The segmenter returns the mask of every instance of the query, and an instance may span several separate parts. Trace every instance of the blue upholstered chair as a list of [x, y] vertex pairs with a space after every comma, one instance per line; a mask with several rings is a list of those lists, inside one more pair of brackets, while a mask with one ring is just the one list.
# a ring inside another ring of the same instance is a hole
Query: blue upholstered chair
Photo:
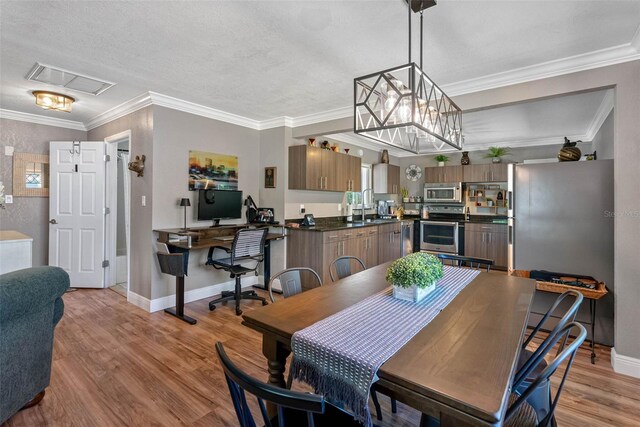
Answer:
[[43, 398], [45, 388], [49, 385], [51, 370], [54, 328], [63, 315], [64, 305], [61, 297], [69, 286], [69, 277], [65, 271], [57, 267], [34, 267], [0, 275], [0, 425], [28, 404], [36, 404]]

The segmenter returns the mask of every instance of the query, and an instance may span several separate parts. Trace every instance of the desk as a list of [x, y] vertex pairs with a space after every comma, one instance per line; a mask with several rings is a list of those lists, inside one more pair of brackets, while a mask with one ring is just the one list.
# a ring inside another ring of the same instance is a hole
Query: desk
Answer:
[[[203, 227], [183, 229], [163, 229], [153, 230], [159, 234], [158, 242], [165, 243], [171, 247], [179, 248], [188, 253], [191, 249], [207, 249], [213, 246], [231, 248], [233, 241], [227, 240], [220, 240], [219, 237], [231, 236], [235, 234], [237, 230], [249, 227], [246, 223], [239, 225], [226, 225], [214, 227]], [[284, 239], [287, 235], [275, 233], [268, 233], [266, 239], [265, 244], [264, 265], [263, 263], [264, 286], [254, 285], [254, 287], [266, 290], [270, 277], [270, 245], [271, 241]], [[191, 246], [186, 242], [171, 242], [170, 235], [184, 236], [191, 237]], [[266, 225], [251, 225], [259, 228], [264, 227], [277, 227], [280, 225]]]
[[[466, 425], [489, 426], [501, 424], [507, 407], [510, 386], [515, 370], [535, 289], [535, 280], [482, 272], [430, 323], [382, 366], [378, 372], [379, 380], [377, 384], [384, 393], [427, 414], [441, 419], [443, 425]], [[388, 287], [385, 276], [389, 262], [353, 275], [332, 284], [325, 285], [252, 311], [243, 316], [243, 324], [263, 334], [263, 353], [268, 361], [269, 383], [285, 388], [284, 374], [286, 359], [291, 352], [290, 341], [293, 334]]]

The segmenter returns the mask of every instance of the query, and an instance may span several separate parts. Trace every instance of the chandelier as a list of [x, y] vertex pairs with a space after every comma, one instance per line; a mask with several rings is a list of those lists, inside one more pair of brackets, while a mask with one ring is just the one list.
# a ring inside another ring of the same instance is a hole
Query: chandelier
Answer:
[[[436, 5], [436, 0], [408, 0], [409, 60], [407, 64], [354, 79], [354, 133], [417, 154], [423, 154], [451, 147], [461, 151], [463, 142], [462, 129], [462, 110], [422, 71], [423, 10]], [[411, 12], [420, 12], [420, 67], [411, 61]]]

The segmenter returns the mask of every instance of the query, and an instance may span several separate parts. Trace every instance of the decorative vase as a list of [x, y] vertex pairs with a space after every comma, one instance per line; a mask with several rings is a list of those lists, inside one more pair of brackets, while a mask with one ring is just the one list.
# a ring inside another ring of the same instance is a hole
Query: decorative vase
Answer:
[[560, 151], [558, 155], [558, 159], [562, 162], [567, 161], [579, 161], [581, 157], [581, 150], [576, 146], [579, 141], [572, 142], [567, 138], [565, 136], [563, 146]]
[[493, 157], [492, 159], [492, 163], [497, 164], [497, 163], [501, 163], [501, 158], [499, 157]]
[[419, 302], [436, 289], [435, 283], [433, 283], [427, 287], [422, 288], [415, 285], [409, 288], [405, 288], [393, 285], [393, 297], [400, 300], [411, 301], [415, 303]]
[[440, 167], [444, 167], [445, 166], [445, 162], [438, 162], [438, 166]]
[[468, 151], [463, 151], [462, 154], [461, 161], [461, 165], [469, 165], [470, 163], [470, 159], [468, 155]]
[[381, 159], [381, 163], [386, 164], [390, 163], [389, 162], [389, 155], [388, 150], [384, 149], [382, 152]]
[[308, 140], [309, 146], [314, 147], [315, 147], [315, 138], [309, 138]]

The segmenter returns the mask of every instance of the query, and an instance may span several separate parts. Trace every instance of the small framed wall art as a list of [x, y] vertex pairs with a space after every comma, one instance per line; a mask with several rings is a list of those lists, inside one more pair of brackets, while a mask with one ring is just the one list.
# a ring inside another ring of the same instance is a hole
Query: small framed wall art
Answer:
[[276, 188], [277, 180], [277, 168], [275, 167], [265, 167], [264, 186], [266, 188]]

